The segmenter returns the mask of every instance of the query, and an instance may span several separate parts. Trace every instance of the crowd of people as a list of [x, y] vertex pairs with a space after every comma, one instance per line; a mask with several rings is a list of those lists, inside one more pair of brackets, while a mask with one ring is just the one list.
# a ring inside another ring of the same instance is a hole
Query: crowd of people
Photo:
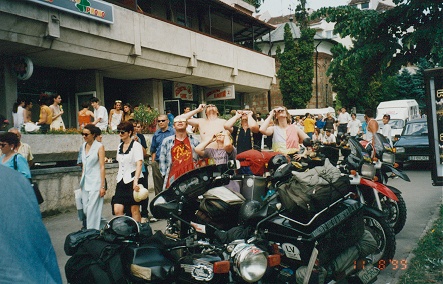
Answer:
[[[263, 149], [267, 145], [273, 152], [297, 156], [304, 140], [308, 138], [329, 145], [336, 145], [336, 133], [349, 133], [352, 137], [363, 133], [362, 123], [357, 119], [355, 113], [349, 115], [343, 107], [335, 120], [330, 112], [324, 119], [320, 114], [316, 117], [308, 113], [303, 117], [292, 118], [286, 107], [280, 106], [271, 110], [265, 119], [248, 109], [234, 111], [231, 118], [227, 120], [221, 118], [217, 107], [212, 104], [201, 104], [193, 111], [187, 106], [181, 115], [174, 117], [169, 113], [159, 115], [156, 120], [158, 127], [152, 138], [149, 150], [144, 136], [141, 132], [142, 126], [140, 122], [134, 120], [130, 105], [117, 101], [109, 113], [100, 103], [97, 98], [92, 98], [90, 104], [95, 111], [89, 111], [89, 103], [84, 103], [79, 113], [79, 126], [84, 141], [79, 150], [78, 163], [82, 168], [80, 183], [82, 204], [84, 213], [83, 229], [100, 229], [103, 204], [107, 188], [105, 168], [105, 146], [101, 143], [102, 132], [109, 129], [119, 134], [120, 142], [116, 150], [116, 160], [119, 166], [116, 178], [115, 194], [112, 199], [113, 215], [129, 215], [139, 222], [148, 222], [148, 199], [136, 200], [133, 194], [143, 187], [148, 188], [147, 180], [148, 170], [146, 162], [150, 155], [155, 195], [166, 189], [178, 178], [193, 169], [204, 165], [213, 164], [225, 172], [227, 161], [250, 151]], [[31, 178], [30, 168], [33, 163], [33, 156], [29, 145], [20, 141], [20, 123], [28, 123], [30, 107], [25, 101], [17, 100], [17, 126], [0, 135], [1, 165], [13, 169], [27, 179]], [[38, 124], [44, 129], [65, 129], [62, 117], [61, 96], [55, 95], [50, 98], [40, 98], [40, 117]], [[366, 132], [365, 139], [370, 141], [379, 128], [372, 111], [365, 111]], [[388, 124], [390, 117], [386, 114], [383, 118], [383, 135], [390, 137]], [[231, 183], [227, 187], [235, 191], [241, 191], [237, 183]], [[192, 134], [199, 130], [200, 141]], [[199, 118], [195, 117], [202, 112], [206, 115]], [[244, 173], [252, 173], [244, 169]], [[266, 143], [267, 138], [271, 143]]]
[[[107, 185], [104, 165], [106, 160], [104, 146], [101, 142], [102, 131], [110, 130], [119, 134], [120, 140], [115, 159], [119, 163], [116, 192], [112, 200], [113, 211], [115, 215], [128, 214], [138, 221], [148, 221], [148, 201], [135, 201], [132, 193], [139, 190], [140, 185], [148, 189], [147, 179], [148, 173], [147, 161], [150, 155], [155, 195], [167, 188], [181, 175], [201, 165], [215, 164], [223, 170], [228, 159], [235, 159], [237, 155], [252, 150], [260, 150], [267, 146], [274, 152], [297, 156], [305, 139], [309, 138], [314, 141], [319, 141], [326, 145], [337, 145], [337, 135], [348, 133], [352, 136], [361, 135], [364, 130], [355, 113], [349, 115], [343, 107], [335, 119], [332, 113], [328, 113], [324, 119], [322, 115], [315, 116], [308, 113], [302, 117], [292, 117], [286, 107], [280, 106], [271, 110], [265, 119], [253, 111], [248, 109], [233, 111], [230, 119], [226, 120], [221, 118], [217, 107], [212, 104], [201, 104], [193, 111], [186, 105], [182, 114], [175, 117], [169, 112], [159, 115], [156, 120], [158, 128], [152, 137], [149, 150], [144, 136], [141, 132], [142, 126], [140, 122], [134, 120], [131, 106], [117, 99], [109, 113], [94, 96], [89, 102], [84, 102], [79, 113], [79, 125], [84, 141], [79, 150], [78, 164], [82, 166], [82, 173], [80, 183], [84, 213], [86, 217], [83, 221], [84, 228], [99, 228], [104, 197], [106, 193]], [[22, 154], [17, 160], [18, 169], [25, 177], [30, 178], [30, 168], [33, 158], [29, 145], [20, 142], [20, 123], [29, 121], [28, 105], [25, 101], [17, 100], [17, 128], [12, 128], [9, 133], [3, 134], [0, 138], [2, 149], [2, 164], [12, 167], [11, 157], [16, 153]], [[40, 119], [38, 123], [42, 129], [64, 129], [62, 100], [58, 94], [50, 97], [42, 96], [40, 100]], [[367, 125], [366, 140], [371, 141], [372, 134], [378, 131], [378, 124], [373, 118], [373, 112], [367, 111], [365, 118]], [[383, 134], [390, 138], [389, 127], [389, 114], [383, 117], [384, 125]], [[240, 173], [251, 174], [249, 169], [242, 167]], [[198, 130], [200, 137], [200, 141], [192, 134]], [[238, 186], [233, 185], [231, 189], [239, 191]], [[197, 118], [200, 112], [204, 112], [204, 116]], [[89, 110], [89, 106], [93, 107], [94, 111]]]

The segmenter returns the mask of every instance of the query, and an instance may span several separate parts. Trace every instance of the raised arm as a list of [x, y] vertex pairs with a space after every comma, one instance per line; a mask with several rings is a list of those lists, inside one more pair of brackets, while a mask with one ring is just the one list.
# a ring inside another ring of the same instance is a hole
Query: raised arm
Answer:
[[242, 112], [238, 110], [237, 110], [235, 115], [228, 120], [224, 125], [224, 129], [229, 131], [231, 134], [233, 131], [233, 127], [236, 121], [242, 116]]
[[199, 107], [187, 113], [184, 113], [178, 116], [178, 117], [187, 119], [187, 123], [195, 127], [195, 126], [199, 126], [198, 125], [199, 120], [197, 118], [193, 118], [194, 115], [201, 112], [205, 107], [207, 105], [203, 104], [200, 104]]
[[274, 108], [269, 114], [268, 116], [260, 127], [259, 131], [263, 134], [269, 136], [273, 134], [273, 126], [269, 126], [270, 122], [273, 118], [275, 113]]
[[201, 157], [203, 157], [205, 152], [205, 148], [211, 143], [215, 141], [216, 139], [215, 134], [212, 138], [211, 136], [210, 138], [203, 141], [194, 148], [195, 152]]
[[257, 122], [253, 117], [253, 113], [251, 110], [248, 114], [248, 125], [250, 129], [253, 133], [258, 133], [259, 131], [259, 126]]

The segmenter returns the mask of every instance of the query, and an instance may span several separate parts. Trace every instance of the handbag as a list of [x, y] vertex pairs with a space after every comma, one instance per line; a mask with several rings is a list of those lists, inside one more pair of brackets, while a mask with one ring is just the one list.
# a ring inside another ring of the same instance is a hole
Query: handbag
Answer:
[[[32, 181], [32, 179], [29, 179], [30, 182], [35, 194], [37, 200], [39, 205], [40, 204], [44, 202], [44, 201], [43, 197], [40, 191], [37, 183]], [[18, 170], [17, 163], [17, 154], [15, 154], [13, 159], [14, 167], [15, 170]]]

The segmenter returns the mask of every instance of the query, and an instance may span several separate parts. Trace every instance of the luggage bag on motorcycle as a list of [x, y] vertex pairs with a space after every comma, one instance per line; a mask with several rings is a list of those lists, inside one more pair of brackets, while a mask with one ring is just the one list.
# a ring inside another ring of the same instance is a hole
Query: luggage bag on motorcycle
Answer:
[[65, 272], [68, 283], [74, 284], [95, 283], [100, 284], [117, 283], [127, 283], [124, 276], [120, 255], [122, 250], [122, 245], [109, 243], [101, 239], [85, 240], [79, 247], [77, 251], [67, 262], [65, 266]]
[[238, 213], [241, 206], [244, 203], [245, 199], [241, 194], [233, 191], [225, 187], [217, 187], [207, 191], [203, 196], [203, 198], [200, 203], [199, 209], [200, 213], [196, 216], [200, 218], [200, 219], [221, 229], [229, 228], [237, 224], [237, 218], [226, 218], [229, 216], [238, 216]]
[[293, 178], [288, 182], [279, 187], [279, 195], [284, 206], [287, 209], [291, 212], [297, 214], [297, 213], [309, 218], [339, 199], [349, 192], [349, 181], [347, 177], [342, 177], [333, 183], [325, 185], [320, 184], [316, 185], [309, 185], [300, 182]]
[[64, 250], [66, 254], [66, 255], [71, 256], [75, 253], [82, 242], [99, 237], [100, 235], [100, 231], [95, 229], [87, 229], [85, 230], [80, 230], [76, 232], [71, 233], [67, 235], [65, 241], [64, 246]]

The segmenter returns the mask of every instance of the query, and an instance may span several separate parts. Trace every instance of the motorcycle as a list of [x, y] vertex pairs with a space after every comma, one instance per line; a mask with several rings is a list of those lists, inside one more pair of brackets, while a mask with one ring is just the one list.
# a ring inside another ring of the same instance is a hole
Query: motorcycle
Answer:
[[[379, 209], [384, 212], [389, 224], [393, 227], [395, 234], [399, 233], [403, 228], [405, 224], [407, 216], [407, 210], [405, 202], [401, 194], [401, 191], [394, 187], [387, 185], [388, 178], [399, 177], [409, 182], [410, 180], [407, 174], [395, 167], [395, 157], [394, 150], [390, 145], [389, 141], [381, 134], [378, 133], [373, 136], [375, 147], [375, 159], [372, 161], [376, 169], [376, 174], [375, 176], [377, 181], [372, 184], [374, 186], [364, 186], [360, 187], [360, 191], [364, 200], [368, 205]], [[354, 138], [348, 138], [348, 145], [351, 143], [361, 145], [362, 151], [365, 150], [369, 156], [372, 151], [372, 144], [367, 144], [365, 148], [363, 144]], [[349, 151], [346, 147], [342, 147], [341, 150], [345, 158]], [[350, 164], [342, 164], [341, 166], [344, 171], [349, 170]]]
[[[230, 180], [238, 179], [242, 176], [233, 177], [219, 172], [216, 165], [203, 166], [186, 173], [173, 182], [169, 188], [156, 196], [150, 203], [150, 209], [153, 216], [159, 219], [167, 219], [167, 225], [165, 231], [166, 235], [176, 239], [184, 239], [191, 238], [205, 241], [217, 247], [229, 264], [230, 270], [225, 277], [225, 283], [248, 283], [259, 282], [268, 269], [279, 264], [279, 255], [266, 252], [251, 241], [246, 243], [245, 239], [249, 239], [249, 234], [245, 231], [235, 233], [236, 220], [231, 218], [235, 222], [230, 222], [225, 217], [224, 228], [232, 229], [228, 237], [226, 232], [209, 223], [202, 223], [202, 218], [209, 218], [202, 213], [203, 195], [214, 192], [210, 189], [221, 190], [226, 201], [236, 199], [236, 204], [229, 209], [233, 213], [237, 212], [243, 201], [224, 186], [228, 184]], [[187, 279], [181, 276], [180, 281], [191, 281], [199, 280], [194, 271], [200, 268], [194, 265], [187, 268]], [[207, 206], [214, 206], [214, 211], [217, 206], [230, 207], [227, 203], [220, 205], [225, 201], [208, 198]], [[203, 253], [208, 254], [208, 249], [204, 249]]]
[[[287, 183], [296, 165], [286, 162], [280, 171], [274, 172], [270, 179], [270, 184], [267, 197], [261, 202], [252, 199], [244, 203], [236, 214], [229, 214], [225, 221], [233, 221], [242, 224], [236, 227], [228, 226], [223, 229], [212, 223], [209, 217], [201, 218], [201, 205], [204, 201], [203, 194], [216, 188], [223, 188], [230, 180], [245, 179], [245, 176], [232, 176], [215, 172], [216, 167], [210, 166], [194, 170], [182, 176], [167, 189], [158, 195], [151, 201], [150, 208], [154, 217], [168, 220], [167, 232], [177, 236], [186, 236], [195, 223], [201, 224], [210, 238], [218, 237], [222, 242], [229, 243], [241, 237], [258, 248], [268, 253], [268, 263], [276, 263], [261, 270], [265, 272], [260, 280], [262, 283], [295, 282], [296, 278], [309, 279], [313, 271], [322, 282], [345, 277], [365, 279], [366, 283], [371, 283], [379, 273], [379, 268], [388, 265], [395, 252], [395, 235], [378, 210], [368, 208], [358, 200], [353, 200], [348, 188], [344, 188], [344, 194], [308, 218], [304, 218], [308, 214], [290, 211], [282, 204], [279, 185]], [[281, 263], [273, 262], [269, 259], [277, 259], [277, 255], [281, 255]], [[362, 178], [353, 177], [354, 183], [360, 183]], [[343, 232], [342, 239], [337, 240], [337, 232]], [[357, 227], [348, 228], [351, 224]], [[231, 218], [238, 215], [241, 218]], [[346, 235], [350, 232], [353, 236]], [[347, 246], [342, 245], [347, 242]]]
[[240, 240], [231, 241], [226, 243], [214, 242], [198, 237], [196, 233], [190, 234], [185, 238], [171, 238], [158, 231], [153, 235], [149, 224], [140, 224], [130, 217], [126, 216], [117, 216], [108, 222], [102, 232], [95, 230], [89, 230], [81, 231], [70, 234], [71, 244], [65, 244], [65, 252], [72, 257], [66, 263], [65, 270], [68, 283], [98, 283], [102, 284], [111, 283], [201, 283], [250, 283], [258, 281], [272, 263], [278, 264], [278, 256], [271, 256], [253, 244]]

